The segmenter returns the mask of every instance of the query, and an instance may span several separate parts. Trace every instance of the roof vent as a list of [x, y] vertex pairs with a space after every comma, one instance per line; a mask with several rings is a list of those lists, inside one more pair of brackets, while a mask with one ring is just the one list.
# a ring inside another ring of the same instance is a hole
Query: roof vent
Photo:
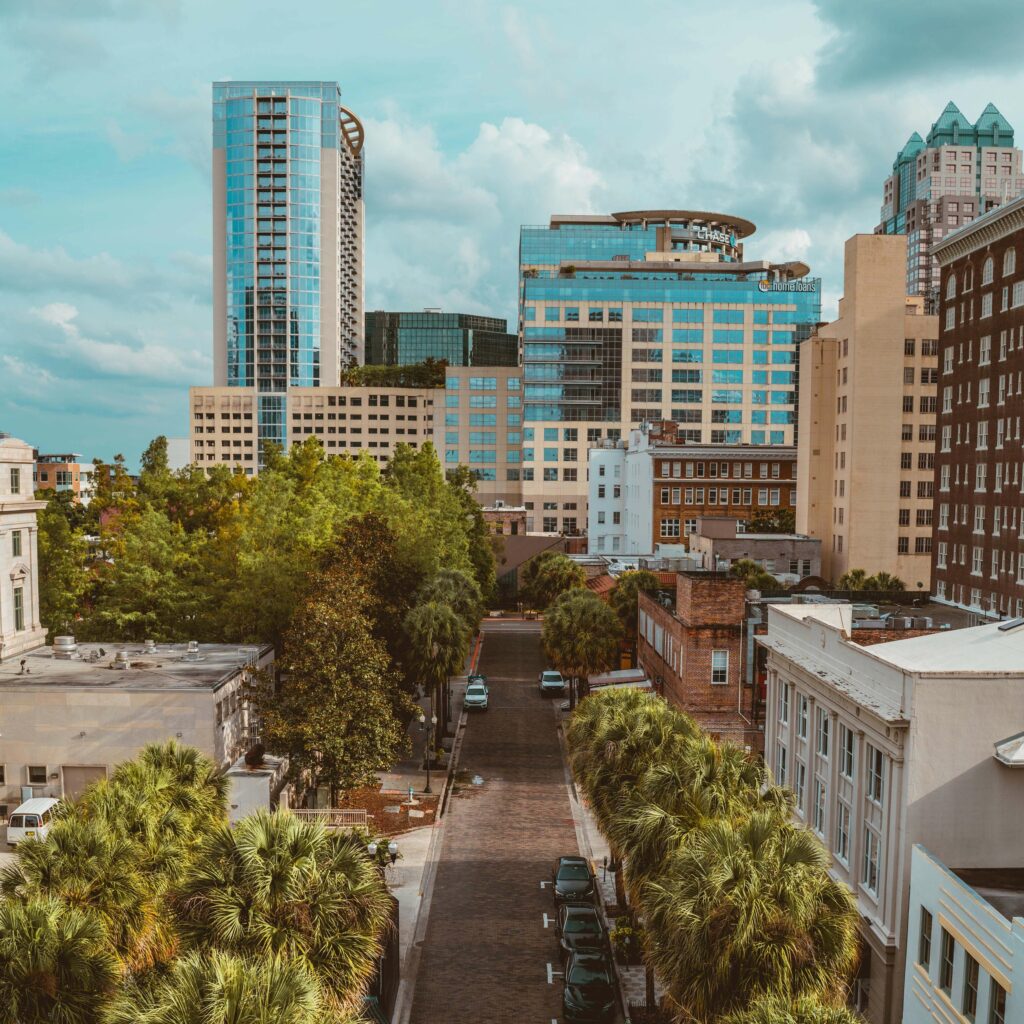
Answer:
[[128, 670], [131, 666], [129, 655], [127, 650], [123, 650], [116, 652], [112, 668], [119, 670]]
[[62, 660], [70, 660], [79, 657], [75, 636], [65, 635], [55, 637], [53, 645], [53, 657]]
[[157, 646], [155, 641], [151, 639], [146, 639], [144, 642], [144, 653], [151, 654], [155, 654], [157, 651]]
[[199, 642], [195, 640], [188, 641], [187, 649], [183, 660], [193, 662], [203, 660], [199, 650]]
[[1010, 631], [1024, 625], [1024, 618], [1018, 617], [1001, 623], [998, 626], [999, 631], [1004, 632]]

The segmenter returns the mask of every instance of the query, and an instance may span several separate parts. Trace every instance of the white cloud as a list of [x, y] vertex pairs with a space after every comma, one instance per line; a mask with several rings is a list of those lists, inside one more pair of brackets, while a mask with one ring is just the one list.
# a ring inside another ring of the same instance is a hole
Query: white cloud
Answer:
[[130, 162], [139, 158], [147, 153], [149, 149], [149, 142], [143, 135], [126, 132], [114, 119], [109, 119], [105, 126], [105, 133], [108, 140], [122, 162]]
[[520, 223], [543, 223], [555, 212], [589, 212], [598, 208], [605, 182], [579, 143], [571, 137], [512, 116], [498, 124], [482, 123], [474, 139], [461, 151], [445, 155], [431, 126], [412, 125], [395, 111], [386, 119], [367, 122], [367, 308], [412, 309], [435, 305], [451, 310], [514, 317], [518, 236]]

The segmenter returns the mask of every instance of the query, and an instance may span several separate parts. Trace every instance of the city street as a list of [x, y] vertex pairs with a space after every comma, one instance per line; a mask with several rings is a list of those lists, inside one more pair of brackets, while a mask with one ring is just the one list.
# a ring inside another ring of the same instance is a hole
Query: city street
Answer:
[[[551, 698], [539, 695], [536, 679], [543, 664], [539, 623], [484, 621], [485, 637], [480, 669], [489, 679], [490, 709], [472, 714], [465, 731], [459, 769], [462, 788], [451, 800], [413, 996], [410, 1024], [492, 1024], [503, 1021], [548, 1023], [560, 1016], [561, 980], [548, 981], [548, 964], [558, 970], [558, 947], [553, 928], [544, 928], [544, 914], [552, 916], [552, 896], [545, 882], [558, 855], [578, 853]], [[471, 784], [476, 774], [484, 780], [480, 786]]]

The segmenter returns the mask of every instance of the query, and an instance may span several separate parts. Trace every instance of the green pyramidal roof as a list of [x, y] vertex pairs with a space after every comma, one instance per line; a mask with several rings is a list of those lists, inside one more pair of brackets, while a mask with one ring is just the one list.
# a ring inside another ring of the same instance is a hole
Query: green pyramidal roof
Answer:
[[1013, 128], [991, 101], [986, 106], [975, 124], [975, 129], [979, 146], [1013, 146]]
[[903, 159], [915, 156], [919, 152], [924, 148], [924, 141], [920, 135], [915, 131], [909, 138], [907, 142], [899, 154], [899, 159]]
[[994, 125], [998, 125], [1000, 130], [1013, 131], [1012, 127], [1007, 120], [993, 103], [989, 102], [984, 109], [974, 125], [979, 128], [990, 128]]

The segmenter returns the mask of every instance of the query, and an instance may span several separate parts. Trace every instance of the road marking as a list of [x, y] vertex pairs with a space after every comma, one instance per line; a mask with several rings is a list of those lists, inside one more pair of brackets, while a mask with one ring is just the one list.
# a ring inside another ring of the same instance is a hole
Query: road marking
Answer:
[[541, 881], [540, 884], [540, 888], [543, 889], [551, 884], [549, 881]]
[[551, 923], [546, 912], [543, 915], [544, 928], [547, 929]]
[[556, 977], [560, 978], [565, 976], [562, 971], [554, 971], [552, 965], [549, 961], [546, 966], [547, 970], [547, 974], [548, 984], [554, 984], [554, 978]]

